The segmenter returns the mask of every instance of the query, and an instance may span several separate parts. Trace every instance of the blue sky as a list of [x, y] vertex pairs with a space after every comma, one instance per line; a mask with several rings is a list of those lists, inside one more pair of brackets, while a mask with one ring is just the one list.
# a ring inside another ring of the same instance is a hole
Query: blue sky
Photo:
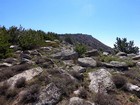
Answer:
[[58, 33], [78, 33], [89, 34], [106, 44], [112, 47], [116, 40], [116, 37], [120, 37], [122, 38], [126, 37], [129, 40], [134, 40], [135, 44], [140, 47], [140, 0], [0, 0], [0, 25], [3, 25], [7, 27], [13, 26], [11, 25], [17, 26], [21, 25], [27, 29], [29, 28], [36, 29], [40, 29], [46, 32], [50, 31]]

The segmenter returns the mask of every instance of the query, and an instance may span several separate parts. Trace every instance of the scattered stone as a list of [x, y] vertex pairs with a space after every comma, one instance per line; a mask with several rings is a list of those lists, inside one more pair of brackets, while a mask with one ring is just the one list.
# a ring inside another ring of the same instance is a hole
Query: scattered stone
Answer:
[[139, 60], [140, 59], [140, 55], [137, 55], [131, 59], [135, 60]]
[[140, 62], [137, 62], [136, 65], [140, 67]]
[[94, 50], [88, 51], [84, 54], [88, 57], [94, 56], [98, 56], [99, 54], [98, 50], [96, 49], [92, 49]]
[[136, 85], [130, 84], [132, 83], [127, 83], [127, 89], [130, 91], [135, 91], [140, 92], [140, 87]]
[[87, 57], [83, 58], [78, 58], [78, 62], [79, 64], [80, 65], [84, 67], [96, 67], [97, 65], [97, 63], [93, 58]]
[[42, 89], [42, 92], [41, 90], [39, 97], [39, 101], [34, 105], [53, 105], [57, 103], [60, 99], [62, 94], [61, 90], [58, 88], [57, 87], [54, 83], [49, 83], [51, 84], [48, 84], [46, 88]]
[[51, 45], [50, 47], [41, 47], [40, 50], [47, 51], [51, 51], [52, 49]]
[[89, 102], [91, 101], [87, 101], [78, 97], [72, 97], [72, 99], [71, 97], [68, 105], [94, 105], [96, 104]]
[[89, 78], [91, 81], [89, 87], [90, 90], [96, 93], [100, 90], [99, 89], [101, 90], [99, 91], [106, 92], [106, 90], [112, 89], [114, 86], [114, 84], [112, 80], [112, 75], [105, 69], [100, 69], [94, 72], [90, 72], [89, 74]]
[[12, 45], [9, 47], [15, 51], [17, 51], [19, 48], [19, 46], [17, 45]]
[[126, 88], [127, 90], [133, 93], [139, 97], [140, 97], [140, 87], [136, 85], [130, 84], [132, 83], [127, 83]]
[[127, 54], [128, 57], [135, 57], [137, 55], [133, 53], [130, 54]]
[[111, 63], [102, 62], [102, 65], [109, 68], [117, 68], [121, 70], [127, 70], [128, 69], [128, 65], [124, 62], [114, 61], [109, 62]]
[[73, 61], [74, 60], [63, 60], [63, 62], [66, 66], [70, 66], [70, 67], [75, 65]]
[[107, 52], [103, 52], [103, 56], [104, 55], [106, 56], [110, 54]]
[[5, 63], [0, 63], [0, 68], [3, 67], [11, 67], [12, 65], [13, 64]]
[[32, 50], [30, 54], [34, 56], [41, 56], [41, 55], [37, 50], [33, 50], [33, 52]]
[[126, 56], [128, 55], [124, 52], [119, 52], [115, 55], [120, 56]]
[[77, 65], [76, 65], [72, 67], [73, 70], [80, 73], [83, 73], [87, 70], [85, 68]]

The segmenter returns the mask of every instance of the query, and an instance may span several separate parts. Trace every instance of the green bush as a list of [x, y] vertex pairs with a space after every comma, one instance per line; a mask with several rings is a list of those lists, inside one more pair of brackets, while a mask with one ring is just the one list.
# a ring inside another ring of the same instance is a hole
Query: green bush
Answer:
[[0, 58], [6, 58], [12, 56], [12, 50], [10, 49], [10, 45], [9, 40], [10, 38], [5, 27], [0, 27]]
[[44, 34], [44, 38], [45, 40], [49, 40], [53, 41], [57, 39], [58, 40], [59, 40], [59, 36], [55, 33], [51, 32], [48, 32], [45, 36]]
[[71, 37], [66, 35], [65, 40], [64, 38], [65, 42], [66, 42], [70, 44], [73, 44], [73, 42], [71, 38]]
[[122, 39], [117, 37], [116, 40], [118, 41], [114, 44], [114, 48], [116, 52], [123, 51], [121, 52], [130, 53], [135, 53], [135, 54], [139, 53], [139, 48], [136, 46], [134, 46], [134, 41], [129, 41], [128, 43], [126, 38], [122, 38]]
[[86, 46], [85, 46], [81, 44], [77, 44], [75, 48], [75, 51], [79, 54], [77, 55], [81, 56], [85, 53], [87, 49]]
[[24, 31], [26, 32], [22, 33], [24, 34], [19, 37], [19, 44], [22, 49], [25, 50], [33, 49], [44, 45], [45, 41], [43, 35], [38, 34], [36, 31], [30, 29], [31, 30]]

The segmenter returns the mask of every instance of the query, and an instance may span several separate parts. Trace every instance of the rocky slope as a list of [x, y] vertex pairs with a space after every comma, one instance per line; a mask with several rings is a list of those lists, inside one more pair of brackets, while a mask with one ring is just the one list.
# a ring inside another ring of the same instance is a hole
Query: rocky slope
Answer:
[[60, 43], [58, 47], [55, 48], [50, 46], [46, 47], [42, 47], [37, 49], [24, 51], [16, 50], [13, 58], [1, 59], [0, 62], [0, 105], [140, 105], [140, 55], [130, 54], [126, 54], [122, 52], [115, 55], [111, 55], [106, 52], [100, 52], [96, 50], [87, 51], [85, 55], [84, 55], [79, 58], [77, 54], [74, 50], [74, 46], [69, 44]]
[[90, 35], [82, 34], [62, 34], [64, 35], [60, 35], [62, 39], [66, 39], [64, 38], [69, 37], [73, 40], [72, 41], [74, 44], [79, 43], [86, 45], [88, 48], [92, 49], [96, 49], [106, 51], [113, 52], [112, 48], [111, 48], [108, 46], [104, 44], [95, 38]]

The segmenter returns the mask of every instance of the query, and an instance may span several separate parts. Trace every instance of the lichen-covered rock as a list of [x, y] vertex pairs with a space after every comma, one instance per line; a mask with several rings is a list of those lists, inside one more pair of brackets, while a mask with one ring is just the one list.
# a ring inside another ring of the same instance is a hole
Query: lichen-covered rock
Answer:
[[87, 57], [83, 58], [78, 58], [78, 62], [80, 66], [87, 67], [96, 67], [97, 65], [97, 63], [93, 58]]
[[46, 88], [42, 89], [42, 92], [41, 90], [39, 97], [39, 101], [34, 105], [53, 105], [57, 103], [60, 99], [62, 94], [61, 90], [58, 88], [57, 87], [54, 83], [49, 83], [51, 84], [48, 84]]
[[105, 92], [106, 92], [106, 89], [112, 89], [114, 86], [114, 84], [112, 80], [112, 75], [105, 69], [100, 69], [94, 72], [90, 72], [89, 74], [89, 78], [91, 81], [89, 87], [90, 90], [96, 93], [100, 90], [100, 91]]

